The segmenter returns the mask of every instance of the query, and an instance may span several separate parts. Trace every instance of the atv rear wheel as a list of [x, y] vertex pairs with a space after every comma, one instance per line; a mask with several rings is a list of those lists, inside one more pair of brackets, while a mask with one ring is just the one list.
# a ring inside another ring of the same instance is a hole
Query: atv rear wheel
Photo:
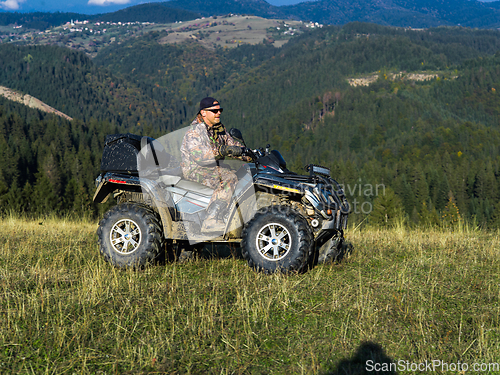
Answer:
[[134, 267], [142, 267], [158, 258], [163, 251], [163, 234], [159, 219], [156, 213], [151, 209], [142, 205], [131, 203], [125, 203], [113, 207], [107, 212], [99, 223], [99, 227], [97, 231], [100, 251], [104, 256], [105, 260], [117, 267], [121, 268]]
[[313, 241], [311, 232], [304, 218], [296, 211], [289, 206], [277, 205], [260, 209], [244, 228], [242, 236], [242, 255], [248, 262], [249, 266], [258, 271], [268, 273], [281, 272], [286, 273], [294, 271], [303, 271], [307, 265], [309, 256]]

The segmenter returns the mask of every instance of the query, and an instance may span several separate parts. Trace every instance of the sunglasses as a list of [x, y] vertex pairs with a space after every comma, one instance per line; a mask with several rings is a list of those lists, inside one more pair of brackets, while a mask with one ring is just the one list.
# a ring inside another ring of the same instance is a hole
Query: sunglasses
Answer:
[[218, 108], [220, 109], [204, 109], [205, 111], [209, 111], [215, 114], [219, 112], [219, 110], [221, 114], [223, 112], [223, 108]]

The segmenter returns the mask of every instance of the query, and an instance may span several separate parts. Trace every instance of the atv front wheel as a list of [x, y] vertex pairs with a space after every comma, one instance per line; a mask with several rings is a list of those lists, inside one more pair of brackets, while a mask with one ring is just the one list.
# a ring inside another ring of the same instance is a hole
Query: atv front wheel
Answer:
[[104, 216], [100, 222], [97, 232], [100, 250], [106, 260], [115, 266], [120, 268], [133, 267], [142, 267], [149, 263], [152, 263], [163, 252], [163, 235], [161, 225], [157, 215], [154, 211], [147, 207], [142, 205], [130, 203], [125, 203], [112, 207]]
[[305, 220], [300, 213], [288, 206], [276, 205], [260, 209], [244, 228], [242, 236], [242, 255], [253, 269], [267, 273], [301, 271], [307, 266], [309, 256], [313, 241], [311, 232]]

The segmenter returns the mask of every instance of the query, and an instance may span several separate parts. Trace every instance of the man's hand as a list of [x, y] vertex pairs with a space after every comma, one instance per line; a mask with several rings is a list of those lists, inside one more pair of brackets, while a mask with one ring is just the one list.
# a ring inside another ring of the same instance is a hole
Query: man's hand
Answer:
[[219, 149], [220, 156], [237, 157], [242, 156], [244, 148], [243, 147], [235, 146], [221, 145]]

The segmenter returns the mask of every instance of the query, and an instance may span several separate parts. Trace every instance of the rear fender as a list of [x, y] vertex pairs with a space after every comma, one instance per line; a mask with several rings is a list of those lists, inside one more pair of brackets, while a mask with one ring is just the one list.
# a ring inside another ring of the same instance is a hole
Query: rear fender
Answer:
[[93, 200], [97, 203], [105, 203], [111, 193], [116, 190], [136, 192], [140, 192], [151, 197], [153, 203], [152, 205], [159, 213], [162, 223], [165, 237], [170, 238], [172, 234], [172, 219], [169, 208], [173, 206], [173, 202], [167, 191], [161, 187], [156, 181], [145, 179], [141, 179], [135, 176], [129, 176], [111, 173], [106, 173], [99, 182]]
[[137, 192], [141, 192], [141, 185], [138, 177], [133, 176], [129, 176], [111, 173], [106, 173], [103, 177], [99, 176], [97, 180], [98, 183], [96, 191], [92, 200], [96, 203], [105, 203], [109, 196], [109, 194], [116, 190], [120, 190]]

